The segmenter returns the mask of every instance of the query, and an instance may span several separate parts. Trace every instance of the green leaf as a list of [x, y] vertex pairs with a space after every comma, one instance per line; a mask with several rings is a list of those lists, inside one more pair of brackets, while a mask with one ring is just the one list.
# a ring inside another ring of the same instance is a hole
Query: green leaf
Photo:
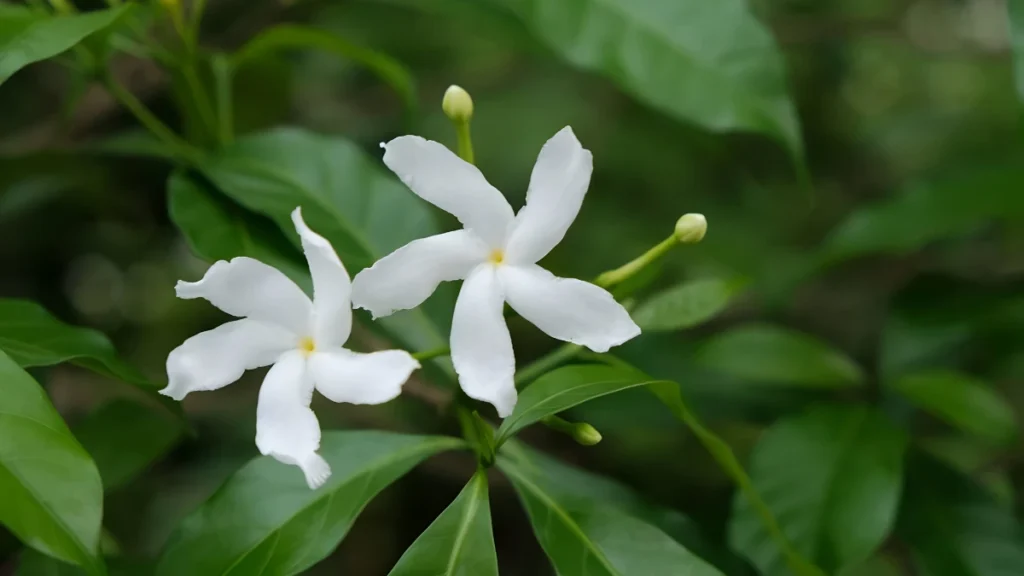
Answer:
[[100, 476], [92, 460], [71, 434], [40, 386], [6, 354], [0, 352], [0, 489], [0, 521], [27, 546], [69, 562], [97, 569], [102, 563], [97, 557], [102, 513], [103, 495]]
[[106, 336], [95, 330], [71, 326], [60, 322], [41, 306], [31, 301], [12, 299], [0, 299], [0, 348], [22, 367], [48, 366], [66, 362], [70, 362], [101, 374], [154, 391], [153, 385], [135, 369], [119, 359], [113, 346]]
[[704, 279], [684, 283], [659, 293], [642, 303], [632, 314], [634, 320], [644, 331], [671, 331], [691, 328], [710, 320], [728, 307], [734, 297], [738, 295], [744, 287], [745, 282], [733, 280]]
[[407, 550], [388, 575], [392, 576], [498, 576], [498, 567], [492, 532], [486, 473], [482, 470], [476, 473], [459, 495]]
[[183, 521], [164, 550], [157, 571], [158, 575], [200, 574], [204, 576], [260, 574], [270, 576], [298, 574], [330, 554], [347, 533], [362, 508], [380, 491], [426, 458], [441, 451], [461, 448], [465, 444], [456, 438], [415, 436], [373, 431], [324, 432], [319, 453], [330, 463], [333, 474], [325, 485], [314, 492], [307, 487], [299, 470], [268, 457], [254, 459], [234, 474], [214, 496]]
[[231, 65], [236, 68], [270, 53], [290, 49], [316, 49], [353, 61], [367, 68], [392, 88], [401, 98], [408, 114], [412, 114], [417, 106], [417, 96], [413, 76], [400, 62], [383, 53], [357, 45], [337, 35], [324, 30], [289, 24], [281, 24], [265, 30], [250, 41], [232, 56]]
[[908, 254], [937, 240], [965, 235], [986, 222], [995, 220], [1017, 222], [1024, 218], [1024, 195], [1018, 194], [1024, 182], [1024, 169], [1016, 166], [983, 170], [933, 183], [920, 184], [892, 198], [857, 210], [835, 229], [825, 243], [821, 257], [829, 263], [873, 253]]
[[[309, 226], [330, 241], [352, 275], [376, 260], [413, 240], [438, 233], [428, 206], [396, 179], [386, 174], [356, 146], [344, 139], [322, 136], [295, 129], [279, 129], [245, 138], [204, 162], [201, 169], [226, 195], [248, 209], [271, 218], [297, 246], [299, 243], [289, 215], [298, 206], [302, 207], [304, 217]], [[378, 322], [413, 350], [428, 350], [447, 345], [447, 341], [421, 310], [417, 309], [392, 315]]]
[[1010, 32], [1014, 63], [1014, 69], [1018, 98], [1024, 101], [1024, 0], [1008, 0], [1008, 9], [1010, 25]]
[[743, 561], [726, 550], [709, 541], [700, 528], [693, 520], [678, 512], [649, 502], [629, 488], [609, 478], [593, 474], [531, 449], [513, 439], [503, 447], [502, 455], [528, 470], [542, 470], [546, 478], [555, 485], [571, 487], [574, 494], [616, 508], [629, 515], [656, 526], [686, 548], [728, 574], [732, 574]]
[[696, 351], [695, 360], [699, 366], [725, 374], [754, 381], [784, 385], [820, 388], [844, 388], [862, 384], [863, 375], [859, 367], [846, 356], [811, 336], [789, 329], [768, 325], [752, 324], [732, 329], [714, 336]]
[[538, 460], [523, 461], [499, 455], [498, 465], [510, 480], [528, 514], [536, 536], [560, 576], [647, 576], [655, 574], [685, 574], [689, 576], [721, 576], [721, 572], [705, 562], [656, 527], [612, 504], [558, 481], [559, 474], [549, 474]]
[[991, 386], [968, 375], [952, 371], [934, 370], [905, 375], [888, 384], [911, 401], [915, 405], [954, 426], [964, 431], [993, 442], [1004, 443], [1012, 441], [1016, 435], [1017, 428], [1013, 409]]
[[[881, 414], [866, 407], [819, 406], [804, 414], [778, 422], [764, 434], [752, 453], [751, 474], [754, 484], [778, 519], [781, 528], [799, 553], [817, 563], [829, 573], [866, 560], [884, 540], [894, 525], [903, 479], [902, 462], [907, 443], [905, 434]], [[730, 523], [729, 538], [734, 548], [744, 554], [767, 576], [788, 574], [782, 557], [774, 547], [766, 545], [769, 535], [745, 499], [737, 497], [734, 503], [734, 516]]]
[[908, 463], [907, 484], [898, 522], [897, 534], [910, 548], [919, 573], [931, 576], [1018, 576], [1024, 563], [1024, 531], [1010, 510], [1000, 505], [981, 487], [968, 478], [921, 454], [915, 453]]
[[0, 8], [0, 83], [4, 82], [15, 73], [27, 65], [53, 57], [70, 49], [87, 37], [111, 25], [130, 9], [130, 5], [80, 14], [62, 15], [52, 15], [35, 12], [24, 7], [2, 4]]
[[489, 0], [515, 14], [530, 31], [575, 66], [607, 76], [639, 100], [675, 118], [716, 131], [751, 131], [768, 135], [783, 143], [794, 158], [802, 158], [803, 148], [797, 116], [787, 90], [783, 60], [768, 30], [750, 13], [745, 0], [675, 0], [579, 0], [539, 3], [532, 0]]
[[310, 286], [309, 274], [301, 255], [271, 222], [261, 220], [223, 197], [219, 192], [180, 171], [172, 174], [168, 184], [168, 212], [173, 223], [179, 228], [193, 252], [207, 261], [228, 260], [240, 256], [251, 257], [279, 269], [302, 286]]
[[130, 400], [116, 399], [102, 406], [91, 414], [74, 429], [75, 436], [92, 457], [99, 471], [105, 491], [110, 491], [128, 483], [171, 449], [181, 437], [184, 431], [182, 422]]
[[496, 441], [499, 446], [522, 429], [540, 420], [549, 415], [556, 414], [592, 399], [638, 386], [651, 384], [656, 381], [641, 372], [633, 370], [603, 365], [576, 365], [559, 368], [541, 377], [521, 392], [513, 412], [502, 423], [498, 431]]
[[790, 572], [796, 576], [824, 576], [820, 569], [795, 550], [782, 530], [775, 516], [762, 497], [729, 445], [704, 425], [689, 408], [683, 398], [678, 384], [659, 382], [650, 386], [649, 390], [681, 421], [690, 429], [726, 474], [740, 490], [737, 499], [741, 496], [749, 507], [753, 509], [762, 528], [785, 560]]

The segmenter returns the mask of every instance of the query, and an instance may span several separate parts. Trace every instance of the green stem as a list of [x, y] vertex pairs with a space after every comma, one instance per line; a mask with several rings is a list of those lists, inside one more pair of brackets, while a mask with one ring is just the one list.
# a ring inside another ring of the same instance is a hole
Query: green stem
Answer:
[[137, 120], [155, 136], [169, 146], [183, 159], [191, 163], [195, 163], [199, 157], [199, 152], [182, 139], [162, 122], [140, 101], [130, 92], [122, 86], [108, 73], [104, 78], [104, 83], [110, 93], [128, 110], [135, 116]]
[[434, 358], [448, 355], [451, 349], [447, 346], [411, 354], [413, 358], [420, 361], [433, 359]]
[[582, 347], [570, 343], [566, 343], [553, 351], [533, 362], [517, 372], [515, 376], [515, 383], [517, 388], [521, 388], [552, 369], [571, 359], [582, 350]]
[[74, 5], [66, 0], [49, 0], [50, 4], [54, 9], [57, 12], [61, 14], [72, 14], [77, 11]]
[[473, 146], [471, 138], [470, 127], [470, 122], [466, 120], [454, 122], [456, 130], [458, 142], [458, 154], [462, 159], [471, 164], [475, 164], [475, 158]]
[[634, 260], [616, 269], [602, 273], [596, 279], [594, 283], [604, 288], [609, 288], [632, 277], [664, 255], [679, 244], [677, 237], [673, 234]]
[[222, 54], [215, 54], [211, 60], [211, 67], [214, 75], [217, 127], [217, 136], [220, 144], [229, 144], [233, 139], [234, 132], [233, 121], [233, 71], [229, 56]]
[[193, 46], [197, 46], [200, 33], [200, 28], [203, 16], [206, 6], [206, 0], [195, 0], [191, 10], [189, 28], [191, 41]]

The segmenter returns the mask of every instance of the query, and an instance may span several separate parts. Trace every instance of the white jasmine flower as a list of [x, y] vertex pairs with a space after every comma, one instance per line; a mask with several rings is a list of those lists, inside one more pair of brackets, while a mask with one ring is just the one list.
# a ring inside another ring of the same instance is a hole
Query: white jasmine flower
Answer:
[[245, 256], [214, 263], [199, 282], [179, 282], [176, 287], [177, 296], [184, 299], [203, 298], [227, 313], [241, 318], [190, 338], [170, 353], [167, 360], [168, 386], [160, 392], [179, 401], [190, 392], [219, 389], [239, 379], [245, 370], [273, 365], [265, 378], [258, 398], [256, 443], [261, 453], [300, 467], [312, 490], [323, 484], [331, 474], [329, 465], [318, 453], [321, 435], [318, 421], [310, 406], [314, 388], [332, 401], [359, 404], [380, 404], [396, 397], [410, 374], [420, 365], [406, 351], [392, 350], [364, 354], [352, 352], [342, 347], [349, 338], [352, 323], [351, 286], [348, 274], [329, 242], [307, 227], [298, 208], [291, 214], [310, 268], [314, 292], [313, 301], [279, 270]]
[[451, 335], [451, 357], [464, 391], [472, 398], [492, 403], [502, 417], [510, 415], [518, 398], [513, 381], [515, 362], [511, 339], [503, 317], [504, 302], [550, 336], [603, 352], [638, 335], [640, 330], [623, 307], [606, 290], [581, 280], [559, 278], [535, 264], [559, 243], [577, 215], [589, 185], [593, 158], [566, 126], [543, 146], [532, 173], [525, 205], [516, 216], [501, 193], [488, 183], [477, 168], [459, 158], [441, 144], [415, 136], [402, 136], [385, 144], [384, 162], [415, 194], [457, 217], [465, 229], [413, 241], [359, 273], [353, 283], [353, 303], [378, 317], [417, 306], [433, 293], [440, 282], [464, 279], [454, 312]]

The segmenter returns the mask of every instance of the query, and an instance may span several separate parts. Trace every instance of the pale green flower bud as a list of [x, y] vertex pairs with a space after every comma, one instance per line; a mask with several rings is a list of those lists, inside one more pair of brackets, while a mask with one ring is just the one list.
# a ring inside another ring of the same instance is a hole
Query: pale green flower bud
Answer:
[[575, 424], [572, 436], [577, 443], [586, 446], [590, 446], [598, 444], [602, 440], [602, 436], [598, 430], [588, 423], [583, 422]]
[[456, 85], [452, 85], [445, 92], [442, 103], [442, 108], [447, 117], [454, 122], [467, 122], [472, 118], [473, 112], [473, 102], [469, 93], [462, 88]]
[[681, 217], [676, 224], [674, 234], [678, 242], [683, 243], [699, 243], [704, 237], [707, 230], [707, 223], [704, 215], [696, 213], [689, 213]]

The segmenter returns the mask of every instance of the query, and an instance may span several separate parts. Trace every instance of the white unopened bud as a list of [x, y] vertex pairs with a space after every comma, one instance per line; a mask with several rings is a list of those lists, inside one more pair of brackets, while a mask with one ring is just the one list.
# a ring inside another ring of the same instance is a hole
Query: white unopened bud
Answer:
[[674, 234], [677, 240], [681, 243], [699, 243], [704, 237], [707, 230], [707, 223], [704, 215], [696, 213], [689, 213], [681, 217], [676, 224]]
[[473, 113], [473, 102], [471, 97], [467, 91], [456, 85], [452, 85], [445, 92], [442, 103], [442, 108], [446, 116], [451, 120], [455, 122], [465, 122], [471, 120]]

